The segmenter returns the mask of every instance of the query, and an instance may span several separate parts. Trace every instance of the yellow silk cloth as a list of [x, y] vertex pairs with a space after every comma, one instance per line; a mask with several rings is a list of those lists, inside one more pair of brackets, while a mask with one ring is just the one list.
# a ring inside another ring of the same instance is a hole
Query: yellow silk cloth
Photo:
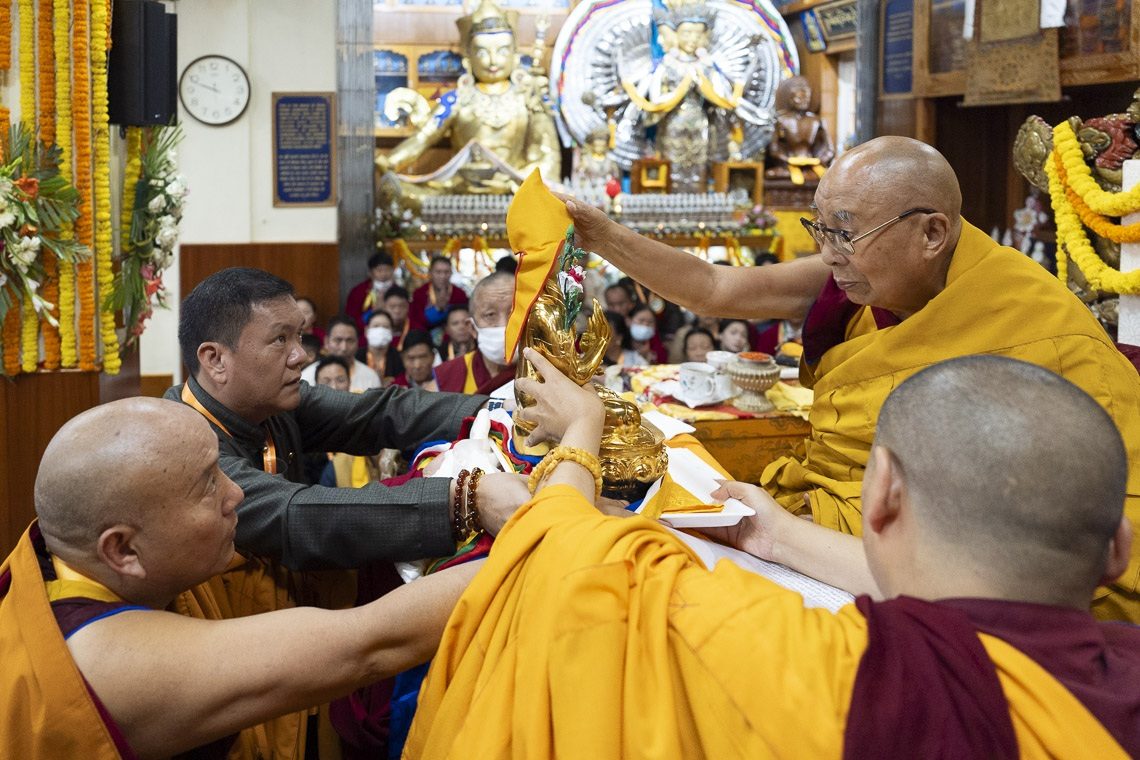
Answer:
[[[647, 500], [640, 514], [648, 519], [657, 519], [664, 513], [718, 513], [724, 510], [723, 504], [705, 504], [674, 480], [668, 472], [662, 478], [662, 484], [652, 498]], [[688, 434], [679, 434], [666, 441], [667, 449], [687, 449], [719, 474], [721, 478], [732, 479], [728, 473], [703, 446], [696, 438]]]
[[[866, 621], [852, 604], [834, 614], [822, 609], [804, 609], [802, 597], [727, 561], [710, 571], [673, 535], [649, 519], [603, 517], [570, 486], [551, 486], [518, 511], [497, 538], [488, 561], [457, 604], [425, 682], [403, 757], [465, 760], [481, 758], [647, 758], [840, 758], [855, 675], [867, 643]], [[1023, 756], [1124, 757], [1107, 732], [1063, 686], [1010, 645], [982, 636], [1012, 706], [1011, 713]]]
[[120, 756], [109, 733], [87, 691], [81, 674], [72, 658], [50, 605], [44, 581], [29, 533], [25, 531], [16, 547], [0, 567], [0, 577], [10, 570], [12, 577], [11, 588], [0, 599], [0, 696], [0, 756], [28, 760], [54, 760], [58, 758], [80, 758], [99, 760], [117, 760]]
[[[936, 362], [971, 354], [995, 354], [1031, 362], [1061, 375], [1091, 395], [1113, 417], [1123, 437], [1131, 464], [1125, 513], [1140, 526], [1140, 377], [1089, 311], [1068, 289], [1032, 260], [1009, 247], [1000, 246], [980, 230], [965, 222], [948, 273], [945, 289], [918, 312], [897, 325], [878, 329], [868, 308], [861, 308], [848, 326], [847, 339], [826, 352], [815, 368], [803, 367], [802, 380], [814, 380], [815, 399], [809, 417], [813, 431], [794, 458], [788, 456], [772, 463], [762, 474], [762, 483], [785, 507], [793, 511], [806, 510], [805, 495], [816, 523], [848, 533], [861, 535], [861, 482], [880, 408], [890, 391], [911, 375]], [[1140, 597], [1136, 594], [1140, 573], [1140, 541], [1134, 542], [1131, 564], [1116, 588], [1132, 596], [1125, 610], [1105, 614], [1140, 622]]]
[[556, 262], [559, 245], [565, 238], [572, 221], [563, 202], [553, 195], [544, 184], [539, 171], [535, 170], [520, 186], [508, 209], [506, 220], [509, 243], [518, 257], [513, 305], [506, 328], [505, 356], [513, 356], [530, 312], [545, 282]]

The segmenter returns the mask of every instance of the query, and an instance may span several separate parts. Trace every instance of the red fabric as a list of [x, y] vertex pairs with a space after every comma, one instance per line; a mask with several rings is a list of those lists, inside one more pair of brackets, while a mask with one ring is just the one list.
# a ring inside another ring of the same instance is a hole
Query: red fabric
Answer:
[[668, 350], [663, 343], [658, 333], [654, 333], [649, 342], [649, 349], [653, 352], [654, 360], [650, 363], [659, 364], [665, 364], [669, 363], [668, 356]]
[[951, 606], [902, 597], [877, 604], [864, 595], [855, 601], [868, 623], [868, 643], [856, 675], [844, 739], [845, 759], [911, 757], [928, 759], [986, 758], [993, 760], [1020, 756], [1007, 702], [993, 664], [966, 613]]
[[351, 288], [346, 299], [345, 313], [355, 319], [358, 330], [362, 336], [365, 328], [363, 317], [364, 311], [364, 302], [372, 289], [373, 283], [371, 279], [367, 279]]
[[[418, 329], [427, 330], [442, 324], [446, 318], [430, 324], [425, 314], [426, 307], [431, 303], [429, 293], [431, 286], [430, 282], [419, 287], [413, 292], [409, 308], [408, 319], [411, 329]], [[451, 306], [466, 306], [468, 302], [468, 295], [460, 288], [453, 285], [447, 304], [449, 312]]]
[[404, 387], [410, 387], [410, 384], [407, 378], [406, 374], [400, 374], [393, 379], [391, 384], [395, 386]]
[[[465, 356], [460, 356], [442, 363], [435, 368], [435, 374], [438, 390], [448, 392], [463, 393], [466, 385], [467, 375], [467, 368]], [[487, 369], [481, 353], [476, 348], [471, 364], [476, 386], [475, 393], [485, 395], [514, 379], [515, 369], [514, 365], [510, 365], [492, 377]]]
[[1002, 639], [1032, 659], [1066, 687], [1132, 757], [1140, 757], [1140, 658], [1140, 627], [1124, 623], [1100, 622], [1084, 611], [1029, 603], [979, 599], [953, 599], [941, 601], [939, 605], [949, 605], [967, 614], [978, 630]]
[[1114, 344], [1122, 354], [1131, 362], [1138, 372], [1140, 372], [1140, 346], [1121, 343]]
[[754, 350], [774, 356], [777, 352], [778, 348], [780, 325], [780, 320], [775, 320], [769, 326], [762, 331], [754, 331], [751, 342]]
[[[825, 352], [834, 346], [845, 341], [848, 324], [861, 307], [848, 299], [845, 292], [837, 286], [833, 277], [829, 277], [810, 309], [805, 322], [802, 335], [804, 348], [804, 359], [810, 364], [816, 364]], [[876, 307], [872, 307], [872, 312], [879, 329], [898, 324], [901, 320], [889, 311]]]

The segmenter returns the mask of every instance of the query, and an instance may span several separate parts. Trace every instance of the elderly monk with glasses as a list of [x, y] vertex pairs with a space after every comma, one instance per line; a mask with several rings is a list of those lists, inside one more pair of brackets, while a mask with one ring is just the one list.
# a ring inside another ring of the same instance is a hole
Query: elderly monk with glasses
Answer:
[[[602, 256], [638, 282], [694, 312], [722, 317], [804, 320], [801, 382], [815, 390], [811, 436], [793, 453], [771, 464], [762, 475], [763, 491], [748, 492], [757, 515], [725, 538], [741, 548], [858, 593], [877, 593], [871, 573], [850, 571], [861, 562], [862, 503], [860, 492], [879, 410], [888, 393], [911, 375], [936, 362], [970, 354], [1003, 355], [1034, 363], [1063, 376], [1090, 394], [1112, 416], [1128, 447], [1127, 515], [1140, 521], [1140, 377], [1086, 307], [1059, 281], [1025, 255], [997, 243], [961, 217], [961, 191], [954, 171], [938, 150], [908, 137], [879, 137], [844, 153], [820, 181], [812, 204], [815, 220], [804, 220], [821, 253], [768, 267], [744, 268], [717, 267], [664, 244], [640, 236], [583, 203], [567, 200], [580, 245]], [[1140, 551], [1134, 546], [1128, 570], [1118, 580], [1095, 591], [1092, 609], [1098, 617], [1140, 622]], [[1020, 496], [1017, 483], [993, 495], [993, 510]], [[978, 437], [1000, 435], [1001, 430], [978, 430]]]

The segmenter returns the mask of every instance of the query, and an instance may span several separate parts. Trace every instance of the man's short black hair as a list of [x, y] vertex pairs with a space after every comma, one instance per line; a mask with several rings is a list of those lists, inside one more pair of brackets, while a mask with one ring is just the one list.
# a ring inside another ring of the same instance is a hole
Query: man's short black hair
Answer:
[[315, 383], [321, 370], [327, 366], [332, 365], [337, 365], [343, 368], [346, 373], [350, 373], [350, 368], [347, 361], [343, 357], [332, 355], [326, 355], [317, 362], [314, 371], [314, 381]]
[[235, 350], [241, 332], [250, 320], [254, 305], [293, 295], [295, 288], [286, 280], [259, 269], [240, 267], [223, 269], [211, 275], [197, 285], [181, 303], [178, 337], [183, 361], [192, 377], [199, 371], [198, 348], [205, 342], [216, 342]]
[[512, 274], [516, 274], [518, 262], [515, 256], [511, 255], [504, 255], [495, 262], [495, 270]]
[[394, 267], [394, 263], [392, 258], [387, 252], [381, 251], [371, 255], [367, 261], [368, 270], [370, 270], [382, 265]]
[[453, 268], [453, 263], [451, 258], [447, 256], [441, 255], [436, 255], [431, 258], [429, 265], [429, 270], [435, 266], [435, 264], [442, 262], [448, 264], [448, 266]]
[[326, 335], [331, 333], [336, 325], [345, 325], [351, 328], [355, 331], [357, 330], [357, 322], [346, 314], [340, 313], [331, 318], [327, 324], [326, 331]]
[[385, 302], [394, 297], [400, 297], [410, 302], [410, 297], [407, 290], [402, 287], [397, 285], [393, 285], [386, 290], [383, 299]]
[[310, 351], [315, 355], [319, 355], [322, 346], [321, 341], [314, 333], [301, 334], [301, 342], [302, 346], [306, 351]]
[[434, 351], [435, 347], [430, 332], [423, 330], [410, 330], [404, 338], [401, 349], [401, 353], [406, 352], [412, 348], [419, 345], [426, 345]]

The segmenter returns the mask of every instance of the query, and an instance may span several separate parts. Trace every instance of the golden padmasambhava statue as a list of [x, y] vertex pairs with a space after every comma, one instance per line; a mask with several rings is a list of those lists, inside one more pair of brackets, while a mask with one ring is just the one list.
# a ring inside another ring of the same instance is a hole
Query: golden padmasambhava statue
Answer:
[[[561, 171], [561, 153], [555, 124], [545, 97], [549, 81], [540, 68], [520, 69], [515, 32], [518, 12], [506, 12], [490, 0], [482, 0], [473, 13], [457, 20], [466, 72], [459, 80], [457, 89], [442, 96], [434, 107], [412, 89], [400, 88], [386, 97], [385, 114], [394, 120], [403, 113], [419, 131], [385, 154], [377, 154], [375, 162], [380, 179], [380, 199], [402, 197], [405, 205], [416, 207], [424, 194], [509, 193], [537, 167], [545, 177], [557, 181]], [[449, 134], [456, 156], [444, 166], [428, 175], [390, 175], [413, 163], [430, 147]]]
[[[558, 252], [556, 261], [531, 308], [520, 337], [520, 345], [540, 352], [561, 372], [581, 386], [590, 383], [601, 365], [611, 333], [601, 305], [595, 300], [585, 331], [578, 337], [574, 327], [577, 316], [583, 305], [585, 251], [573, 245], [573, 229], [571, 225]], [[605, 496], [630, 500], [643, 497], [647, 488], [665, 473], [668, 461], [662, 433], [642, 420], [637, 406], [595, 382], [593, 386], [603, 403], [606, 412], [600, 454]], [[535, 426], [515, 416], [514, 444], [522, 453], [536, 455], [545, 453], [547, 446], [528, 447], [523, 443]], [[539, 378], [532, 364], [520, 355], [516, 377]], [[516, 400], [520, 408], [534, 403], [532, 398], [516, 390]]]

